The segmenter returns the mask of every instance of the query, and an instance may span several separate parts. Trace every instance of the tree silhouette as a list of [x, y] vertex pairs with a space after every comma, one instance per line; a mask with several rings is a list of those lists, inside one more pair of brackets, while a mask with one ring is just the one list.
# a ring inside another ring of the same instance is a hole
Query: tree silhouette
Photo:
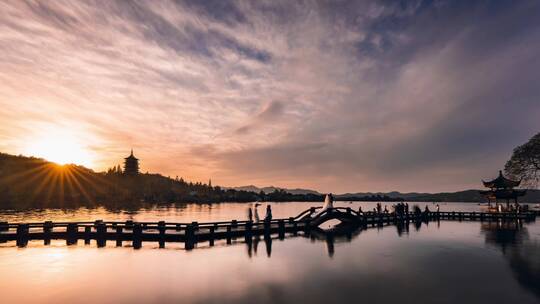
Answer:
[[508, 176], [515, 179], [521, 179], [523, 185], [533, 188], [537, 188], [540, 176], [540, 132], [531, 138], [528, 142], [515, 148], [511, 157], [507, 162], [505, 166], [505, 171]]

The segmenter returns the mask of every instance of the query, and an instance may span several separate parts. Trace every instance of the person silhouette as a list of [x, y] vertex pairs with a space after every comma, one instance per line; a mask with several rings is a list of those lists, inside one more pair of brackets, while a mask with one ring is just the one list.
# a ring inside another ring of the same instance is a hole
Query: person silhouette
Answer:
[[248, 208], [248, 221], [251, 221], [249, 222], [253, 221], [253, 212], [251, 206]]
[[271, 206], [269, 205], [267, 205], [265, 219], [265, 221], [271, 221], [272, 219], [272, 213]]
[[255, 223], [259, 223], [260, 220], [257, 207], [261, 204], [256, 203], [254, 207], [253, 214], [254, 212], [254, 221]]

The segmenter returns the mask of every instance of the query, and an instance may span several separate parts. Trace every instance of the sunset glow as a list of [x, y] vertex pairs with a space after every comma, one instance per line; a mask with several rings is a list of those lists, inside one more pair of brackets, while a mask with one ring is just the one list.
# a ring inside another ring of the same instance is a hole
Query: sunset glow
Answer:
[[[261, 1], [105, 1], [98, 6], [91, 1], [5, 1], [0, 7], [0, 151], [11, 154], [37, 155], [56, 162], [86, 164], [98, 172], [120, 164], [132, 148], [141, 162], [141, 171], [179, 177], [193, 181], [211, 181], [220, 186], [255, 185], [313, 189], [324, 192], [388, 191], [454, 191], [476, 187], [480, 178], [492, 176], [502, 167], [516, 145], [529, 138], [540, 129], [537, 76], [540, 69], [537, 2], [510, 2], [492, 6], [482, 2], [426, 1]], [[68, 139], [52, 134], [34, 134], [44, 126], [73, 133]]]
[[29, 145], [26, 147], [25, 154], [46, 159], [47, 160], [61, 165], [70, 164], [75, 164], [89, 167], [93, 167], [93, 159], [89, 151], [72, 135], [65, 133], [59, 133], [55, 134], [51, 134], [45, 137], [37, 138], [33, 140], [29, 140]]

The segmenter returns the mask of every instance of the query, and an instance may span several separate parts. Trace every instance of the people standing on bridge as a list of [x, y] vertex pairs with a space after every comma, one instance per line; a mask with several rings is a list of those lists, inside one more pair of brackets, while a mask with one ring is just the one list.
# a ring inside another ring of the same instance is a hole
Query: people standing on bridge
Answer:
[[358, 214], [363, 215], [362, 207], [360, 206], [359, 205]]
[[440, 207], [438, 203], [436, 206], [436, 212], [439, 213], [440, 211]]
[[387, 206], [386, 204], [384, 207], [384, 213], [387, 214], [389, 213], [389, 209], [388, 211]]
[[413, 207], [414, 213], [416, 216], [419, 216], [421, 213], [422, 212], [419, 206], [418, 205], [414, 205]]
[[253, 221], [253, 213], [251, 205], [248, 209], [248, 221], [251, 222]]
[[272, 215], [271, 206], [269, 205], [267, 205], [265, 219], [266, 222], [268, 222], [272, 220]]
[[408, 217], [409, 211], [409, 207], [408, 203], [405, 203], [404, 210], [405, 208], [405, 213]]
[[257, 207], [261, 204], [256, 203], [254, 207], [254, 212], [253, 210], [254, 216], [254, 221], [255, 223], [259, 223], [260, 220]]
[[377, 209], [377, 213], [379, 213], [379, 215], [382, 211], [382, 207], [381, 203], [377, 203], [376, 207]]
[[404, 204], [401, 202], [399, 203], [395, 206], [395, 209], [396, 215], [402, 217], [404, 213]]

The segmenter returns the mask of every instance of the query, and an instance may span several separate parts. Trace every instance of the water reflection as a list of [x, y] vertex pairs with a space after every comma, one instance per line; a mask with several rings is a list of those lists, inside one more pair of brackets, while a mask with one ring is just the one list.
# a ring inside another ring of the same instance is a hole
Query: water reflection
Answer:
[[499, 221], [495, 222], [483, 223], [480, 229], [485, 236], [485, 242], [500, 249], [508, 263], [516, 279], [520, 285], [540, 298], [540, 244], [536, 241], [531, 241], [528, 230], [524, 225], [522, 221]]
[[[539, 303], [540, 267], [540, 223], [442, 222], [405, 222], [390, 226], [377, 226], [366, 229], [336, 230], [328, 232], [313, 229], [306, 233], [286, 234], [282, 242], [277, 236], [233, 239], [230, 246], [224, 241], [199, 243], [197, 250], [187, 251], [181, 243], [166, 243], [163, 250], [158, 250], [158, 243], [133, 244], [126, 240], [118, 248], [112, 239], [102, 250], [94, 240], [88, 247], [82, 242], [66, 247], [65, 241], [51, 240], [49, 247], [32, 240], [26, 248], [16, 248], [15, 243], [1, 244], [0, 253], [0, 285], [3, 303], [113, 303], [341, 303], [364, 302], [387, 303]], [[27, 214], [34, 221], [42, 221], [52, 215], [57, 219], [72, 220], [92, 219], [150, 221], [162, 220], [181, 222], [195, 219], [201, 221], [228, 220], [245, 216], [245, 204], [216, 205], [209, 206], [187, 206], [183, 209], [170, 208], [150, 209], [145, 211], [112, 213], [102, 210], [83, 210], [79, 213], [63, 213], [49, 210], [43, 215]], [[305, 209], [307, 205], [290, 203], [272, 207], [276, 217], [287, 217]], [[12, 222], [22, 218], [14, 213], [8, 220]], [[89, 285], [97, 292], [88, 292]]]

